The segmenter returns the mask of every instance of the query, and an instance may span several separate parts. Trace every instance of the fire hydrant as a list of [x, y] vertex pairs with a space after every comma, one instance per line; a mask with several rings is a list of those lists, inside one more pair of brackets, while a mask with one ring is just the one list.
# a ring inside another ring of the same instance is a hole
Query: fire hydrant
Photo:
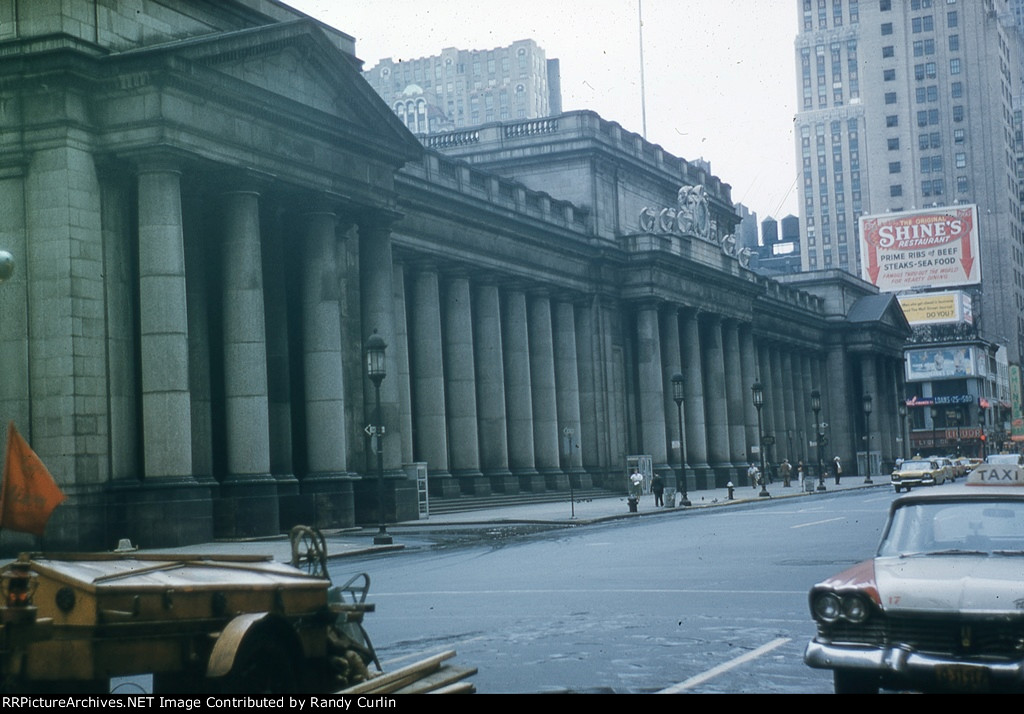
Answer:
[[728, 500], [734, 500], [734, 485], [732, 481], [727, 482], [728, 496]]

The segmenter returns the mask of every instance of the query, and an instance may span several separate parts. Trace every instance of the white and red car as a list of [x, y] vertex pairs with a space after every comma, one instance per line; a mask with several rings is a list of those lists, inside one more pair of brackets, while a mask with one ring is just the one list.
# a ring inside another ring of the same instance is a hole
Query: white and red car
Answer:
[[1024, 691], [1024, 469], [1009, 465], [982, 464], [969, 475], [967, 484], [936, 490], [917, 491], [895, 498], [876, 556], [814, 586], [809, 593], [810, 609], [818, 632], [806, 648], [804, 659], [810, 667], [833, 670], [836, 693], [877, 692], [880, 688], [925, 691]]

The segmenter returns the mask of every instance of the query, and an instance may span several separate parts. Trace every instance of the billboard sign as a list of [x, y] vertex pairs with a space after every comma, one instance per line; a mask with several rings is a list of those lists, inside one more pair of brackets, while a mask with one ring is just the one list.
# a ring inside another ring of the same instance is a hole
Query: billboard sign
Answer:
[[912, 325], [971, 323], [973, 319], [970, 296], [960, 291], [950, 291], [946, 292], [911, 294], [898, 296], [899, 302], [908, 321]]
[[953, 287], [980, 283], [981, 278], [976, 205], [958, 206], [860, 217], [860, 233], [862, 264], [862, 277], [883, 291], [896, 292], [920, 288]]
[[906, 364], [906, 381], [923, 381], [969, 377], [977, 375], [975, 359], [975, 348], [968, 346], [952, 346], [907, 350], [905, 354]]

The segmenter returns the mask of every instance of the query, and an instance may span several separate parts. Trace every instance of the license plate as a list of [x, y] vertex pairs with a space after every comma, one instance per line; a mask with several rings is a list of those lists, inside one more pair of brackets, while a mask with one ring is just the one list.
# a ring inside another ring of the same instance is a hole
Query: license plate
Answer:
[[962, 691], [979, 691], [986, 690], [989, 685], [989, 671], [983, 667], [959, 665], [943, 665], [936, 668], [936, 677], [939, 684], [946, 688], [954, 689]]

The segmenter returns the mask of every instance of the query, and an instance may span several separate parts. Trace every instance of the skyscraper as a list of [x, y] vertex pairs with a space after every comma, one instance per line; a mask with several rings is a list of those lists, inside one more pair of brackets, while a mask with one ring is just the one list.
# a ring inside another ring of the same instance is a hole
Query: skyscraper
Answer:
[[981, 284], [973, 286], [980, 336], [1008, 347], [1010, 363], [1019, 363], [1024, 347], [1024, 234], [1021, 227], [1021, 102], [1024, 92], [1021, 38], [1007, 0], [796, 0], [800, 29], [795, 42], [798, 100], [795, 128], [805, 269], [840, 268], [862, 276], [865, 257], [857, 223], [861, 216], [908, 212], [934, 206], [977, 205]]

